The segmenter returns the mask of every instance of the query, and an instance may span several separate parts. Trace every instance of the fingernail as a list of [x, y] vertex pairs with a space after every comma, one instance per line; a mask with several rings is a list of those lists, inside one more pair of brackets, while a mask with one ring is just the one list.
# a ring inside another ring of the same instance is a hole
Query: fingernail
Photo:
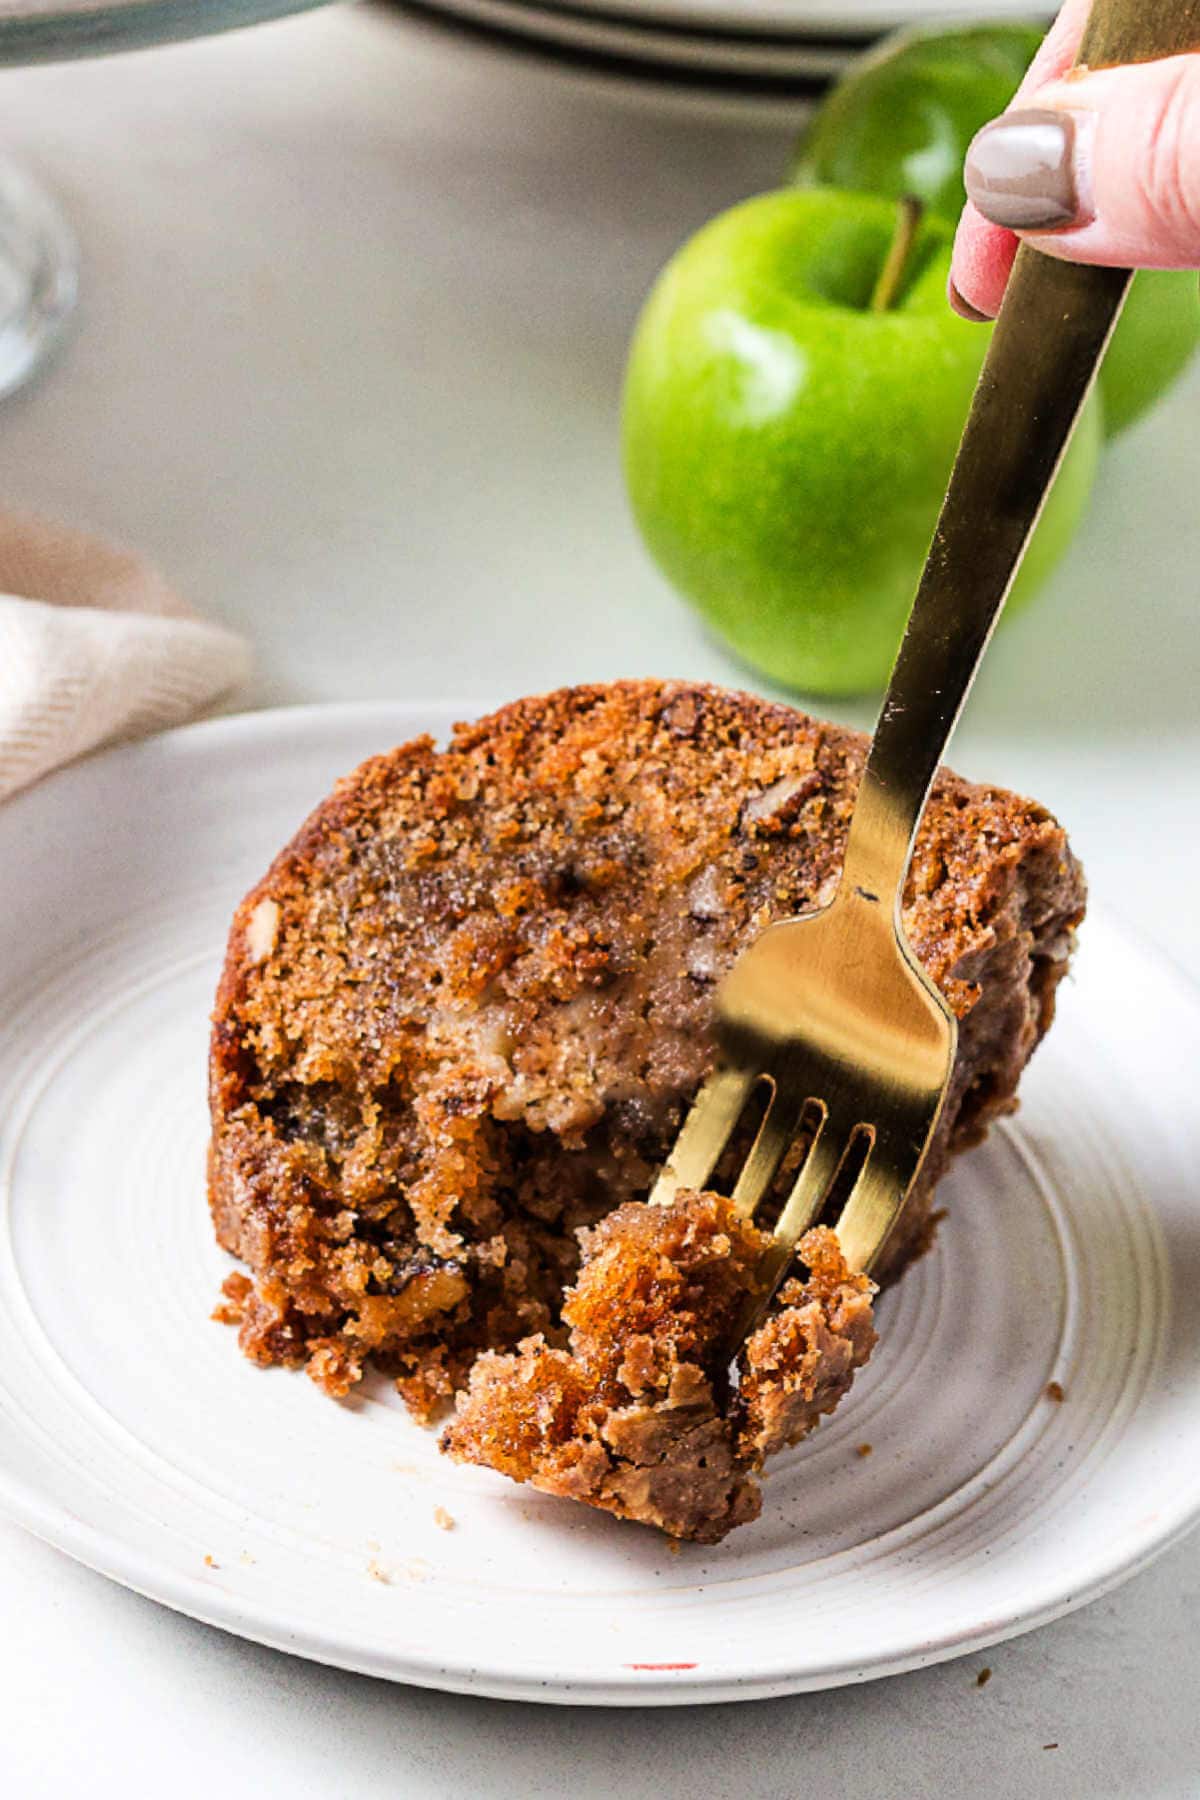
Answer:
[[1090, 140], [1095, 121], [1091, 114], [1061, 109], [1026, 109], [1007, 113], [978, 132], [969, 149], [964, 170], [967, 193], [978, 210], [993, 223], [1012, 230], [1027, 231], [1053, 230], [1083, 223], [1090, 218]]
[[965, 320], [979, 323], [990, 322], [989, 315], [973, 306], [963, 295], [951, 277], [948, 286], [948, 300], [953, 311]]

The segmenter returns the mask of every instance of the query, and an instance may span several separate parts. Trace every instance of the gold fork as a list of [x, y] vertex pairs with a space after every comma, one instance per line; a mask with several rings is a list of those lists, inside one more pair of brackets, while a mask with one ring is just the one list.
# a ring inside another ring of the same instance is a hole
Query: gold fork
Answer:
[[[850, 1266], [869, 1272], [893, 1229], [937, 1128], [956, 1054], [956, 1017], [915, 959], [901, 922], [899, 906], [927, 794], [1119, 314], [1132, 276], [1128, 271], [1070, 265], [1022, 246], [978, 384], [928, 559], [882, 708], [851, 820], [839, 888], [825, 910], [770, 926], [739, 958], [715, 993], [716, 1067], [696, 1098], [649, 1199], [656, 1203], [707, 1185], [756, 1089], [768, 1088], [767, 1109], [731, 1195], [746, 1218], [756, 1212], [807, 1119], [814, 1131], [777, 1221], [756, 1292], [748, 1300], [738, 1339], [753, 1329], [792, 1260], [796, 1243], [824, 1209], [836, 1177], [847, 1198], [834, 1227]], [[1077, 60], [1093, 67], [1168, 55], [1200, 44], [1199, 0], [1096, 0]]]

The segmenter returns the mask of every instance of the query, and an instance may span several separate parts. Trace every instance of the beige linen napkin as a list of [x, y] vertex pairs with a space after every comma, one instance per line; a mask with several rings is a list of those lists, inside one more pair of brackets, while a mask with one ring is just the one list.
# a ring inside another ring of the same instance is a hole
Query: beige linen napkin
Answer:
[[244, 638], [197, 616], [142, 558], [90, 535], [28, 515], [0, 510], [0, 801], [60, 765], [114, 740], [131, 738], [193, 718], [243, 681], [250, 670], [250, 649]]

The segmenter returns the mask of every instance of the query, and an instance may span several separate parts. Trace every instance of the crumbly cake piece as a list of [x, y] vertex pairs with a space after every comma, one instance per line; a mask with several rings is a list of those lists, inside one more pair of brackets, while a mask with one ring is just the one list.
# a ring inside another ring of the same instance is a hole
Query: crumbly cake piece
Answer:
[[[562, 1347], [561, 1295], [578, 1268], [577, 1232], [645, 1193], [712, 1058], [709, 1021], [713, 985], [762, 926], [831, 898], [866, 747], [864, 738], [748, 695], [677, 683], [636, 682], [561, 690], [459, 728], [444, 750], [424, 738], [364, 763], [319, 807], [235, 913], [214, 1017], [211, 1056], [210, 1200], [219, 1241], [250, 1269], [230, 1279], [220, 1316], [238, 1324], [243, 1350], [258, 1362], [302, 1364], [330, 1394], [346, 1393], [369, 1358], [392, 1372], [413, 1411], [430, 1418], [462, 1387], [477, 1356], [539, 1334]], [[1085, 899], [1081, 874], [1059, 825], [1037, 804], [941, 773], [921, 829], [903, 907], [910, 942], [960, 1018], [958, 1057], [940, 1134], [876, 1278], [888, 1279], [929, 1241], [933, 1189], [951, 1154], [981, 1139], [991, 1118], [1011, 1109], [1020, 1072], [1047, 1025]], [[761, 1430], [769, 1439], [777, 1399], [764, 1389]]]
[[480, 1355], [441, 1445], [455, 1460], [486, 1465], [520, 1482], [658, 1527], [674, 1537], [712, 1543], [759, 1514], [761, 1497], [755, 1473], [769, 1452], [800, 1439], [839, 1402], [876, 1341], [871, 1316], [872, 1282], [847, 1270], [833, 1232], [819, 1227], [802, 1240], [799, 1255], [811, 1270], [808, 1280], [789, 1279], [768, 1321], [745, 1343], [731, 1388], [728, 1373], [732, 1333], [769, 1236], [738, 1217], [728, 1198], [683, 1192], [668, 1206], [627, 1202], [582, 1236], [582, 1266], [561, 1307], [570, 1349], [556, 1349], [539, 1336], [525, 1341], [514, 1355]]

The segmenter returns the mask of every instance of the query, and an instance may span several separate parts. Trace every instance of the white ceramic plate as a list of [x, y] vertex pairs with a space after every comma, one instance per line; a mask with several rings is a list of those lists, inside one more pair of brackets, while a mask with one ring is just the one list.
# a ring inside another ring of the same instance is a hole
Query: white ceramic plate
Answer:
[[1179, 978], [1101, 918], [1089, 922], [1058, 1025], [1028, 1073], [1023, 1112], [962, 1164], [943, 1190], [950, 1212], [938, 1248], [881, 1303], [878, 1354], [837, 1416], [773, 1468], [761, 1520], [717, 1548], [670, 1553], [654, 1534], [446, 1463], [379, 1380], [347, 1406], [325, 1399], [302, 1373], [254, 1369], [208, 1315], [228, 1264], [211, 1239], [203, 1198], [205, 1026], [231, 907], [335, 777], [367, 754], [422, 730], [443, 731], [455, 708], [398, 706], [271, 712], [202, 725], [108, 754], [60, 774], [0, 809], [0, 1499], [13, 1516], [66, 1552], [172, 1607], [287, 1650], [394, 1679], [526, 1699], [665, 1703], [769, 1695], [861, 1680], [978, 1649], [1059, 1615], [1120, 1581], [1181, 1535], [1200, 1510], [1200, 1215], [1199, 1004]]
[[535, 0], [420, 0], [427, 8], [545, 45], [679, 73], [716, 74], [748, 80], [828, 81], [844, 72], [858, 52], [854, 46], [818, 37], [806, 41], [776, 37], [719, 36], [699, 30], [680, 30], [622, 13], [594, 17], [589, 8], [537, 4]]

